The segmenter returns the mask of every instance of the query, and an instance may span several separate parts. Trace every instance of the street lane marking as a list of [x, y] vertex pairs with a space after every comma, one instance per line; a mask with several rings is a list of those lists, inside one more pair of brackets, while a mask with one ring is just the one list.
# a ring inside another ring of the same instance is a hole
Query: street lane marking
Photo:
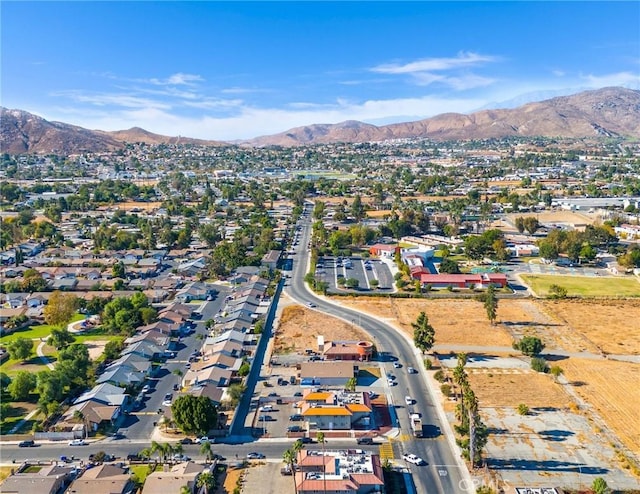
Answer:
[[384, 460], [388, 460], [390, 461], [394, 459], [394, 452], [393, 447], [391, 442], [388, 442], [383, 444], [379, 446], [380, 454], [380, 459], [384, 461]]

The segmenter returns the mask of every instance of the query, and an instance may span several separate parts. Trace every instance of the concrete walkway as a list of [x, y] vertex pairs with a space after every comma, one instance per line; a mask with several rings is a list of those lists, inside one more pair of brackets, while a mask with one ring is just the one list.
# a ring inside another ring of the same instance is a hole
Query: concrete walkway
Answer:
[[41, 340], [41, 341], [38, 346], [36, 351], [39, 358], [40, 358], [44, 365], [46, 365], [50, 370], [54, 370], [54, 365], [49, 359], [43, 352], [43, 349], [46, 344], [46, 340]]

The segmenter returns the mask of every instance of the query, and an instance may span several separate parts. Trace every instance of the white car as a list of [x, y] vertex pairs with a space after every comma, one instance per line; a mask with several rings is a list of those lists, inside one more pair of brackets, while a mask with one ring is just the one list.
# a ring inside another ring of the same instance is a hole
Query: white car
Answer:
[[425, 464], [425, 461], [421, 458], [414, 454], [404, 454], [402, 458], [406, 461], [414, 464], [419, 466]]
[[210, 438], [206, 436], [202, 436], [204, 437], [196, 438], [194, 442], [197, 444], [201, 444], [207, 442], [212, 443], [213, 441], [209, 439]]
[[392, 379], [388, 379], [388, 382], [389, 386], [396, 386], [397, 384], [397, 382], [396, 381]]
[[306, 304], [308, 305], [307, 306], [310, 308], [316, 308], [316, 304], [310, 302]]
[[397, 369], [397, 368], [401, 368], [402, 366], [402, 364], [396, 361], [396, 362], [393, 363], [393, 367]]
[[67, 444], [70, 446], [83, 446], [88, 444], [87, 442], [81, 439], [76, 439], [71, 441]]
[[412, 397], [408, 396], [405, 396], [405, 402], [407, 406], [412, 405], [414, 401]]

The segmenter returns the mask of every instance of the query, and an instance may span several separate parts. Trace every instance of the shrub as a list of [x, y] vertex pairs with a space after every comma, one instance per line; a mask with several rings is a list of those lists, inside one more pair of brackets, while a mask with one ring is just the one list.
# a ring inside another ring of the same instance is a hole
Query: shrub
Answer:
[[563, 287], [556, 284], [553, 284], [549, 287], [548, 298], [553, 299], [565, 299], [567, 296], [567, 292], [566, 288]]
[[531, 368], [534, 370], [538, 372], [546, 373], [549, 369], [546, 360], [543, 358], [541, 358], [536, 357], [531, 359]]
[[520, 403], [517, 407], [517, 411], [519, 415], [528, 415], [529, 413], [529, 408], [526, 404], [522, 403]]
[[445, 378], [444, 373], [442, 370], [439, 370], [434, 373], [434, 377], [437, 381], [442, 382], [444, 382]]
[[433, 366], [433, 363], [431, 359], [428, 358], [424, 360], [424, 366], [426, 370], [431, 370]]
[[530, 336], [525, 336], [518, 342], [513, 342], [513, 348], [519, 350], [524, 354], [528, 356], [532, 356], [537, 355], [543, 350], [545, 346], [539, 338]]
[[451, 385], [447, 384], [443, 384], [442, 386], [441, 384], [441, 391], [445, 397], [447, 397], [451, 396]]

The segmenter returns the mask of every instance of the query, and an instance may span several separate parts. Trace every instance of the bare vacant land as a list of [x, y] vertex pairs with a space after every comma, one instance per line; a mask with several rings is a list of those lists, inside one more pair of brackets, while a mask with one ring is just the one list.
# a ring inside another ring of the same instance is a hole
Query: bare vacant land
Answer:
[[[492, 327], [487, 321], [483, 306], [475, 300], [436, 300], [361, 298], [341, 299], [340, 303], [365, 311], [411, 334], [411, 324], [423, 310], [436, 330], [436, 345], [459, 344], [478, 346], [478, 352], [489, 346], [510, 346], [513, 338], [525, 335], [539, 336], [545, 343], [548, 351], [559, 349], [571, 352], [588, 352], [597, 356], [602, 353], [634, 355], [640, 354], [640, 300], [499, 300], [498, 325]], [[573, 390], [602, 417], [604, 421], [630, 450], [640, 454], [640, 436], [638, 406], [640, 402], [640, 364], [598, 359], [579, 359], [571, 358], [556, 362], [564, 370]], [[523, 402], [530, 407], [568, 407], [572, 402], [572, 397], [549, 376], [532, 373], [505, 372], [491, 369], [487, 371], [471, 371], [471, 381], [483, 407], [514, 407]]]
[[608, 360], [595, 362], [591, 360], [569, 358], [558, 363], [564, 370], [565, 376], [576, 393], [594, 408], [605, 421], [607, 425], [631, 451], [640, 454], [640, 415], [638, 408], [640, 401], [640, 365]]
[[577, 212], [567, 211], [544, 211], [533, 213], [512, 214], [507, 216], [508, 219], [513, 222], [517, 216], [535, 216], [542, 224], [565, 223], [570, 223], [576, 225], [582, 225], [591, 224], [599, 218], [594, 215], [589, 215]]
[[558, 383], [555, 383], [551, 376], [530, 371], [515, 373], [506, 373], [499, 370], [491, 370], [487, 372], [480, 372], [474, 371], [469, 373], [469, 380], [478, 399], [481, 407], [510, 407], [514, 409], [521, 403], [527, 405], [530, 409], [551, 407], [556, 408], [565, 408], [571, 399]]
[[339, 340], [359, 340], [368, 339], [368, 335], [363, 331], [343, 321], [306, 308], [298, 305], [289, 305], [283, 309], [276, 335], [274, 353], [286, 353], [302, 351], [309, 348], [317, 349], [317, 336], [322, 335], [326, 341]]
[[[512, 336], [501, 325], [491, 326], [488, 321], [482, 304], [474, 300], [460, 299], [417, 300], [413, 299], [353, 298], [340, 299], [344, 304], [372, 314], [402, 329], [409, 334], [414, 334], [411, 324], [415, 321], [421, 311], [425, 312], [436, 332], [436, 344], [456, 344], [498, 346], [510, 346], [512, 342]], [[502, 320], [503, 316], [522, 320], [526, 317], [526, 313], [520, 313], [521, 309], [513, 304], [505, 304], [501, 302], [498, 312], [498, 318]]]
[[568, 327], [569, 331], [574, 332], [586, 339], [603, 352], [611, 354], [640, 354], [640, 300], [564, 300], [560, 301], [542, 301], [538, 302], [549, 315]]

